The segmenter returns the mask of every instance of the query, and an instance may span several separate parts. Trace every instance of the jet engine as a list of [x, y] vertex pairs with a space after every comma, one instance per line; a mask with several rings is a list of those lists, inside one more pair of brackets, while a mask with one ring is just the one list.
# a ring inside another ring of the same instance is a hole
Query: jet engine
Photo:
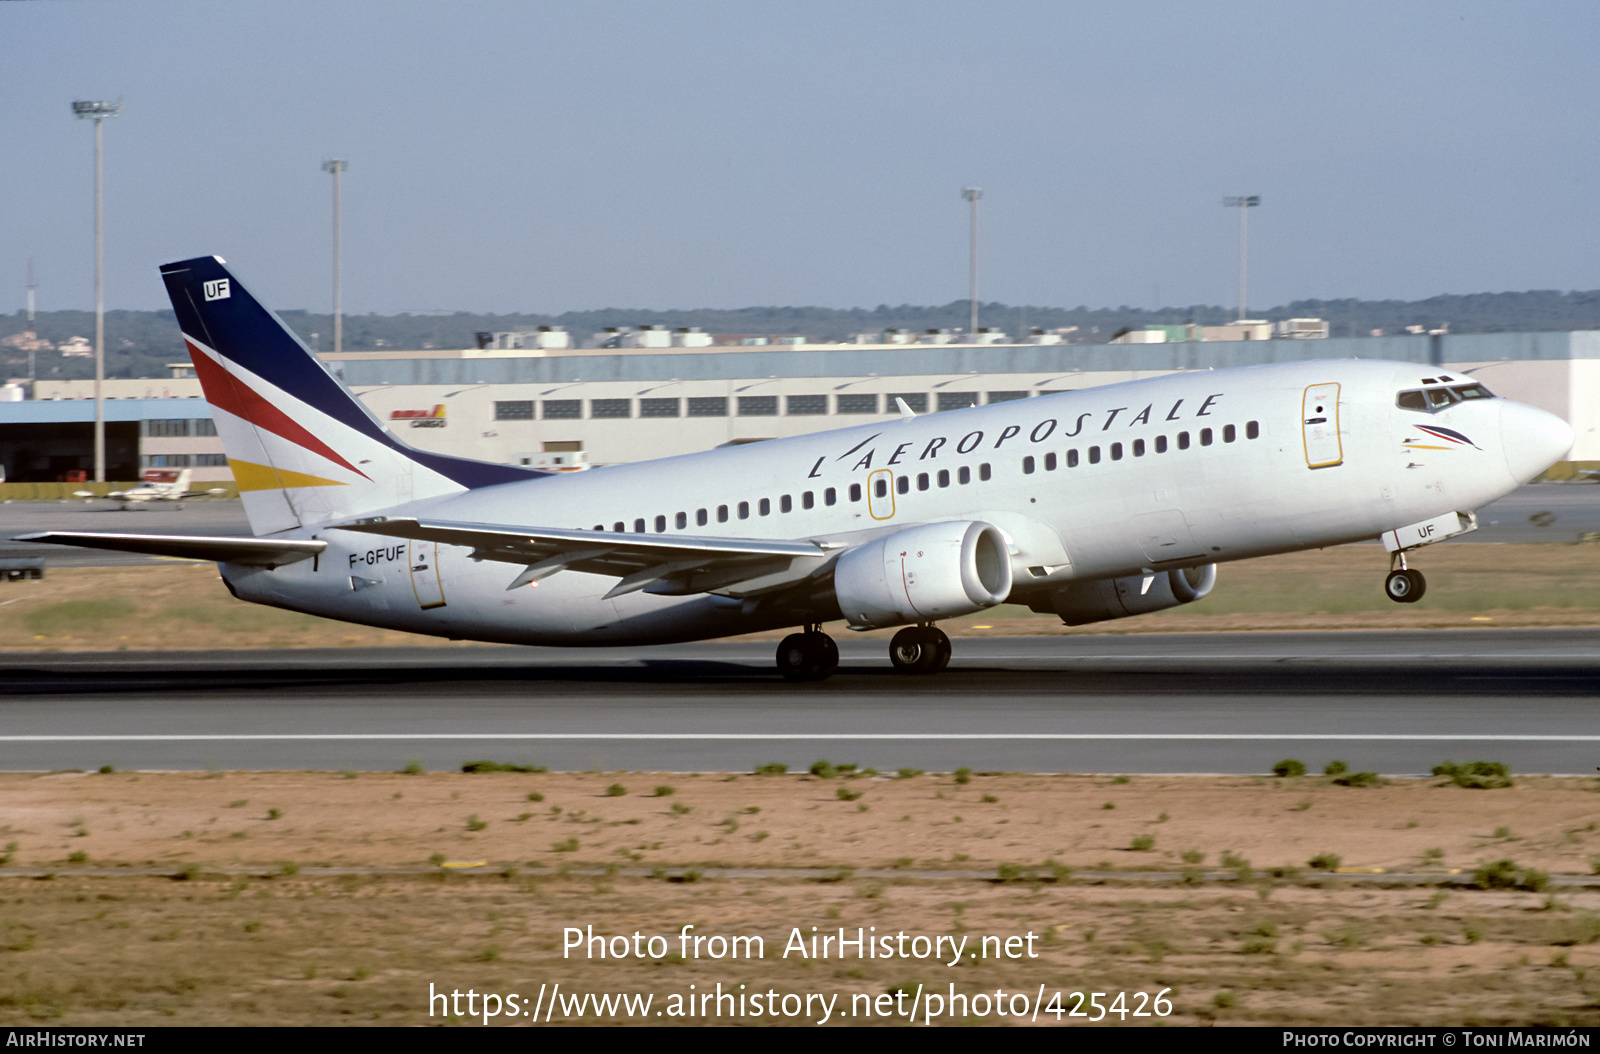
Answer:
[[1207, 595], [1216, 583], [1216, 568], [1213, 563], [1199, 567], [1115, 578], [1066, 583], [1037, 598], [1030, 598], [1029, 605], [1033, 611], [1059, 614], [1066, 625], [1078, 625], [1120, 618], [1166, 609], [1195, 601]]
[[996, 527], [985, 522], [959, 521], [923, 525], [878, 538], [842, 553], [834, 569], [834, 590], [841, 612], [853, 628], [870, 628], [959, 616], [991, 607], [1005, 601], [1012, 588], [1012, 574], [1005, 535]]

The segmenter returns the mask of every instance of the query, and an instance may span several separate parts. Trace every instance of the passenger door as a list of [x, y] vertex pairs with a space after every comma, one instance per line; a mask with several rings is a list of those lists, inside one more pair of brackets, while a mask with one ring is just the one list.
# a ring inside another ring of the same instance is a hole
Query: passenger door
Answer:
[[1339, 425], [1339, 403], [1340, 385], [1335, 382], [1308, 386], [1304, 391], [1302, 410], [1303, 443], [1307, 465], [1313, 469], [1337, 466], [1342, 463], [1342, 447]]

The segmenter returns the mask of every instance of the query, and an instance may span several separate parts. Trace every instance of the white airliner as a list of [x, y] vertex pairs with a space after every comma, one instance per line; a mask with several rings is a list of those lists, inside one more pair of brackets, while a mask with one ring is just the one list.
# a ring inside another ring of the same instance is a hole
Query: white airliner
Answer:
[[177, 508], [182, 509], [182, 501], [187, 498], [201, 496], [214, 496], [226, 494], [225, 488], [212, 488], [202, 491], [190, 490], [191, 468], [176, 469], [146, 469], [142, 472], [140, 484], [125, 491], [113, 491], [103, 496], [87, 491], [74, 492], [75, 497], [91, 500], [102, 497], [121, 503], [123, 510], [128, 510], [131, 506], [160, 501], [170, 501], [178, 503]]
[[1383, 361], [1314, 361], [1179, 374], [932, 415], [900, 417], [872, 424], [581, 473], [551, 474], [421, 452], [402, 443], [212, 256], [163, 266], [163, 276], [257, 538], [218, 538], [49, 532], [25, 539], [214, 560], [236, 598], [348, 621], [454, 638], [538, 645], [644, 645], [797, 627], [777, 648], [778, 670], [793, 681], [827, 677], [838, 665], [838, 649], [821, 625], [841, 618], [853, 629], [903, 626], [888, 648], [896, 669], [928, 673], [947, 664], [952, 647], [935, 623], [1010, 601], [1081, 624], [1174, 607], [1207, 595], [1221, 562], [1380, 538], [1391, 555], [1385, 591], [1398, 602], [1420, 599], [1425, 580], [1405, 563], [1408, 550], [1475, 528], [1473, 510], [1531, 479], [1568, 451], [1574, 433], [1558, 416], [1493, 395], [1472, 379], [1438, 367]]

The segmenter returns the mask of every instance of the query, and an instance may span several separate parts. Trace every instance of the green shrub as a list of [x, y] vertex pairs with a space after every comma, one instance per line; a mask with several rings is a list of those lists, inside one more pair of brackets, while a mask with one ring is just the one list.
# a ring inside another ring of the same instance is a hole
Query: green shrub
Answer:
[[812, 763], [808, 770], [811, 775], [826, 779], [835, 778], [838, 774], [837, 768], [826, 759], [822, 758]]
[[1185, 864], [1194, 865], [1198, 865], [1202, 863], [1205, 857], [1204, 853], [1197, 850], [1187, 850], [1181, 853], [1181, 859]]
[[1475, 868], [1473, 877], [1475, 885], [1484, 889], [1516, 889], [1540, 893], [1548, 887], [1549, 877], [1546, 872], [1536, 869], [1519, 867], [1512, 859], [1501, 859], [1496, 861], [1481, 863]]
[[954, 773], [954, 779], [956, 783], [964, 785], [970, 783], [972, 773], [969, 767], [963, 766], [956, 769]]
[[552, 849], [556, 852], [574, 852], [578, 850], [579, 846], [579, 840], [575, 837], [571, 837], [563, 841], [552, 843]]
[[1306, 765], [1297, 759], [1289, 758], [1276, 763], [1272, 768], [1273, 774], [1278, 777], [1298, 777], [1306, 774]]
[[107, 764], [108, 765], [103, 765], [97, 770], [101, 774], [114, 774], [116, 771], [115, 766]]
[[1342, 862], [1341, 857], [1337, 854], [1329, 852], [1324, 852], [1316, 855], [1308, 861], [1308, 866], [1315, 870], [1334, 871], [1338, 870]]
[[1348, 771], [1348, 767], [1347, 763], [1341, 760], [1332, 760], [1324, 766], [1323, 774], [1326, 776], [1338, 776]]
[[836, 796], [839, 800], [848, 802], [855, 801], [861, 797], [864, 792], [858, 791], [853, 791], [848, 787], [842, 786], [836, 789]]
[[787, 764], [779, 762], [769, 762], [755, 767], [754, 774], [763, 776], [782, 775], [787, 772]]
[[986, 793], [982, 795], [981, 800], [985, 803], [998, 803], [999, 799], [996, 795]]
[[401, 773], [408, 775], [416, 775], [423, 773], [423, 764], [420, 758], [409, 758], [405, 763]]
[[274, 807], [267, 810], [267, 819], [274, 820], [281, 818], [283, 814], [281, 810]]
[[1130, 843], [1130, 848], [1134, 851], [1149, 851], [1154, 848], [1155, 840], [1154, 836], [1146, 834], [1135, 836]]
[[1550, 926], [1549, 944], [1559, 946], [1570, 946], [1600, 942], [1600, 919], [1586, 911], [1573, 918], [1553, 920]]
[[1501, 762], [1475, 761], [1459, 765], [1451, 761], [1447, 761], [1432, 768], [1432, 775], [1446, 777], [1456, 786], [1472, 789], [1500, 789], [1514, 786], [1514, 781], [1508, 766]]
[[606, 797], [616, 797], [625, 796], [627, 792], [625, 787], [619, 783], [615, 783], [606, 787], [604, 792]]
[[897, 777], [900, 779], [907, 779], [916, 777], [924, 774], [924, 770], [912, 768], [903, 768], [897, 769]]
[[526, 799], [531, 802], [540, 802], [544, 801], [544, 795], [540, 792], [536, 791], [532, 791], [527, 794]]
[[669, 785], [658, 785], [654, 790], [654, 796], [659, 797], [663, 797], [670, 796], [675, 793], [675, 788]]
[[681, 802], [676, 802], [671, 805], [671, 812], [676, 815], [686, 815], [692, 811], [692, 807], [686, 805]]
[[481, 820], [476, 813], [467, 817], [466, 826], [469, 831], [481, 831], [487, 827], [487, 822]]
[[489, 760], [480, 760], [463, 763], [461, 767], [462, 773], [482, 773], [503, 772], [526, 773], [541, 773], [547, 771], [547, 766], [525, 765], [497, 762]]
[[1376, 772], [1347, 772], [1331, 778], [1333, 784], [1352, 787], [1361, 787], [1378, 786], [1382, 781]]
[[1247, 937], [1243, 942], [1240, 950], [1242, 954], [1273, 954], [1276, 950], [1277, 944], [1276, 940], [1266, 937], [1258, 936], [1254, 937]]

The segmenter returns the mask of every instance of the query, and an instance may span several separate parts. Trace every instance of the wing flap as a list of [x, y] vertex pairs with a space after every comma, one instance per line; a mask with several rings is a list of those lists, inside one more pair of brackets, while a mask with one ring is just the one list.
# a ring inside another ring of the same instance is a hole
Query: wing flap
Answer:
[[312, 558], [327, 548], [327, 542], [318, 540], [282, 540], [266, 538], [186, 536], [76, 532], [41, 532], [17, 536], [12, 540], [64, 545], [273, 568]]

